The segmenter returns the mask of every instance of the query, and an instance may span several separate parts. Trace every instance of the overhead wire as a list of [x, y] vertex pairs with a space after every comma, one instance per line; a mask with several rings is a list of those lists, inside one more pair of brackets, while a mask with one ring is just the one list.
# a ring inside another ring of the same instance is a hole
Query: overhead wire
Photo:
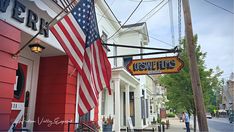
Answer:
[[[144, 21], [147, 21], [149, 19], [155, 14], [163, 8], [168, 2], [168, 1], [163, 4], [159, 9], [154, 12], [153, 11], [161, 5], [165, 0], [162, 0], [161, 2], [154, 7], [144, 16], [140, 19], [137, 23], [141, 22], [143, 19], [147, 17], [147, 15], [148, 15], [153, 12], [153, 14]], [[171, 47], [173, 47], [173, 45], [169, 43], [164, 41], [152, 36], [142, 32], [140, 32], [136, 30], [130, 29], [128, 29], [123, 32], [131, 31], [135, 31], [145, 36], [153, 39], [167, 45]]]
[[[147, 34], [140, 32], [142, 34], [148, 37], [158, 41], [169, 46], [173, 47], [173, 45], [169, 43], [159, 39]], [[140, 22], [148, 15], [162, 4], [165, 0], [162, 0], [162, 1], [149, 11], [145, 16], [140, 19], [137, 23]], [[145, 20], [143, 21], [147, 21], [148, 20], [159, 11], [168, 3], [168, 1], [166, 2], [158, 9], [154, 12], [153, 13], [152, 15]], [[129, 31], [131, 31], [130, 29]]]
[[[104, 12], [102, 16], [101, 14], [101, 17], [98, 22], [99, 23], [101, 21], [108, 9], [108, 7]], [[113, 0], [111, 4], [109, 5], [113, 5], [113, 3], [117, 0]], [[99, 15], [100, 15], [100, 14], [99, 13]]]
[[[148, 35], [144, 33], [140, 32], [142, 34], [145, 36], [160, 42], [169, 46], [173, 47], [172, 44], [169, 43], [159, 39], [150, 35]], [[102, 15], [98, 13], [96, 14], [103, 17], [102, 18], [109, 20], [113, 22], [120, 23], [115, 20], [108, 18], [104, 16], [105, 14]], [[160, 6], [158, 5], [153, 8]], [[147, 14], [149, 14], [148, 12]], [[163, 1], [164, 1], [165, 0], [163, 0]], [[153, 10], [153, 9], [152, 8], [152, 10]], [[145, 16], [144, 15], [144, 17], [145, 17]], [[130, 31], [130, 30], [129, 29], [129, 31]]]
[[[109, 20], [113, 22], [119, 23], [119, 21], [114, 20], [104, 16], [104, 15], [97, 13], [95, 13], [105, 19]], [[99, 21], [100, 23], [100, 18]]]
[[179, 45], [181, 43], [182, 35], [181, 22], [181, 0], [178, 0], [178, 37]]
[[[180, 45], [182, 37], [182, 33], [181, 20], [181, 8], [182, 8], [181, 4], [181, 0], [178, 0], [178, 43], [177, 48], [180, 48]], [[181, 55], [180, 54], [180, 52], [178, 52], [177, 56]]]
[[170, 21], [171, 35], [172, 39], [172, 43], [175, 47], [175, 36], [174, 33], [175, 35], [174, 31], [174, 27], [173, 14], [173, 7], [172, 3], [173, 5], [172, 0], [169, 0], [168, 5], [169, 3], [169, 11]]
[[145, 36], [153, 39], [165, 44], [171, 47], [173, 47], [175, 46], [171, 46], [173, 45], [169, 43], [154, 37], [150, 35], [144, 33], [136, 30], [131, 30], [137, 32]]
[[122, 26], [124, 26], [132, 16], [141, 4], [143, 1], [144, 0], [141, 0], [133, 11], [123, 24], [120, 26], [121, 27], [106, 40], [109, 40], [111, 38], [121, 30]]
[[233, 12], [222, 7], [207, 0], [203, 0], [206, 2], [214, 6], [223, 10], [232, 14], [234, 14]]
[[[143, 2], [153, 2], [158, 0], [143, 0]], [[128, 0], [134, 2], [139, 2], [141, 0]]]
[[152, 12], [164, 2], [166, 0], [162, 0], [161, 2], [154, 7], [143, 17], [139, 20], [137, 21], [140, 22], [143, 20], [144, 20], [145, 16], [146, 18], [147, 16], [148, 15]]
[[[175, 47], [170, 43], [169, 43], [157, 38], [145, 33], [137, 31], [138, 30], [127, 29], [126, 31], [125, 29], [125, 33], [127, 31], [135, 31], [141, 34], [154, 40], [158, 41], [171, 47]], [[163, 3], [165, 0], [162, 0], [162, 1], [149, 11], [145, 16], [140, 19], [137, 23], [141, 21], [148, 15]], [[168, 2], [168, 1], [165, 3], [157, 10], [149, 17], [144, 21], [147, 21], [149, 19], [164, 7]], [[115, 34], [120, 30], [124, 24], [120, 27], [121, 28], [117, 30]], [[114, 35], [110, 35], [112, 36], [107, 39], [109, 39], [113, 37], [115, 35], [113, 34]], [[107, 19], [109, 18], [104, 17], [103, 18]], [[140, 4], [139, 2], [138, 6]], [[113, 19], [112, 21], [114, 21]]]
[[[153, 16], [165, 6], [168, 2], [168, 1], [164, 3], [161, 7], [148, 17], [145, 21], [146, 21], [152, 17]], [[160, 2], [159, 5], [161, 4]], [[162, 0], [164, 1], [166, 0]]]

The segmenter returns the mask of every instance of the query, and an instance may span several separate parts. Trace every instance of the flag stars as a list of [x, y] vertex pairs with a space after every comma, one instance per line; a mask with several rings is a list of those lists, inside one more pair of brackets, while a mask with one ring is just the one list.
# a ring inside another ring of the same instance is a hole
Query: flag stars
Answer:
[[89, 46], [99, 37], [98, 32], [96, 21], [95, 14], [91, 0], [85, 0], [81, 2], [83, 3], [79, 3], [79, 6], [73, 10], [73, 14], [81, 28], [85, 34], [86, 36], [86, 40], [87, 46]]

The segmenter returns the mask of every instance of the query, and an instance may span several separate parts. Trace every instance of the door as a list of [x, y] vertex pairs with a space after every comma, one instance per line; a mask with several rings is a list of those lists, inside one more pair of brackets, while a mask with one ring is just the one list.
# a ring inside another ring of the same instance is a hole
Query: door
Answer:
[[20, 63], [18, 63], [18, 68], [16, 72], [16, 82], [14, 88], [14, 96], [12, 100], [12, 105], [10, 118], [10, 122], [11, 126], [8, 131], [12, 131], [12, 129], [14, 126], [15, 123], [16, 128], [20, 129], [25, 128], [27, 127], [27, 123], [31, 123], [33, 122], [28, 122], [29, 118], [28, 117], [29, 99], [30, 94], [30, 90], [29, 85], [30, 87], [31, 82], [29, 78], [31, 78], [31, 74], [28, 73], [31, 73], [31, 65]]
[[26, 65], [19, 63], [18, 64], [18, 68], [16, 72], [16, 83], [14, 87], [14, 96], [12, 100], [12, 107], [10, 119], [11, 126], [10, 129], [12, 129], [13, 125], [14, 124], [15, 124], [17, 128], [21, 128], [26, 125], [25, 124], [23, 120], [24, 120], [25, 100], [25, 95], [27, 72], [27, 65]]

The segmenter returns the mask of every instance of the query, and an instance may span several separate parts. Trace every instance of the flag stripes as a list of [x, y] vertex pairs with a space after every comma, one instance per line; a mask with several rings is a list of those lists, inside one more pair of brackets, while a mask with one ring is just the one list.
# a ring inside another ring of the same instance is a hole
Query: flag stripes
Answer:
[[107, 87], [110, 94], [110, 82], [111, 66], [106, 55], [106, 53], [102, 46], [101, 40], [99, 35], [96, 18], [95, 12], [94, 1], [92, 0], [80, 0], [80, 1], [68, 15], [67, 15], [50, 28], [51, 31], [60, 43], [63, 48], [78, 71], [78, 82], [77, 89], [79, 90], [78, 105], [78, 112], [80, 116], [88, 112], [93, 108], [98, 105], [98, 94], [102, 91], [104, 87]]

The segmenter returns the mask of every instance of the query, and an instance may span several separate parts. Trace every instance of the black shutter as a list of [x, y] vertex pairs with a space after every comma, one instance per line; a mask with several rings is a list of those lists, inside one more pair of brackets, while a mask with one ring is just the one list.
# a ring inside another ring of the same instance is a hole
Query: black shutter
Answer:
[[148, 99], [146, 99], [146, 118], [150, 117], [149, 116], [148, 101]]
[[142, 119], [145, 118], [145, 102], [143, 101], [145, 101], [143, 96], [142, 98], [141, 96], [141, 117]]

